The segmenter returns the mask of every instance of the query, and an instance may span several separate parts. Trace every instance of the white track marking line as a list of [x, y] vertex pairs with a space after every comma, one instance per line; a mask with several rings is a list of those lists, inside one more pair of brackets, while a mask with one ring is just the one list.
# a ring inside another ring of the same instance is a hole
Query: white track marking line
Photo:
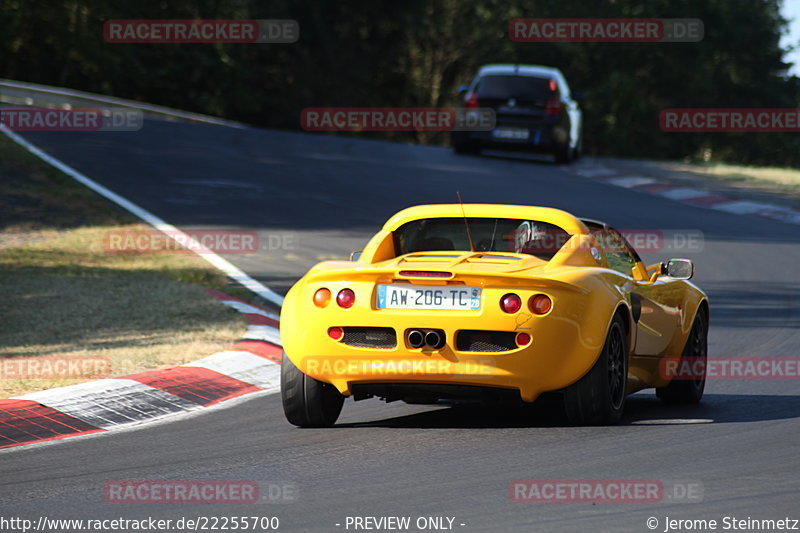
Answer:
[[587, 177], [597, 177], [608, 176], [618, 174], [618, 172], [602, 167], [598, 167], [596, 168], [584, 168], [575, 170], [576, 173], [582, 176]]
[[260, 340], [269, 342], [278, 346], [282, 346], [279, 330], [271, 326], [265, 325], [252, 325], [248, 327], [242, 340]]
[[656, 193], [657, 195], [675, 200], [680, 200], [710, 196], [710, 192], [688, 188], [676, 188], [674, 189], [668, 189]]
[[672, 425], [695, 424], [701, 424], [714, 423], [714, 419], [650, 419], [646, 420], [639, 420], [631, 422], [631, 424], [638, 425]]
[[223, 304], [228, 306], [244, 314], [254, 314], [267, 317], [279, 321], [279, 315], [270, 312], [239, 301], [231, 300], [218, 300]]
[[110, 378], [76, 385], [32, 393], [16, 398], [34, 401], [57, 410], [99, 428], [107, 429], [167, 416], [180, 412], [201, 408], [202, 406], [161, 390], [149, 386], [134, 380], [123, 378]]
[[277, 305], [282, 306], [284, 299], [281, 295], [273, 291], [254, 279], [226, 260], [203, 246], [194, 238], [135, 204], [46, 153], [34, 145], [1, 124], [0, 131], [34, 155], [68, 175], [80, 183], [123, 208], [179, 243], [189, 241], [191, 250], [224, 273], [230, 278], [265, 299]]
[[612, 178], [608, 179], [607, 182], [622, 187], [629, 188], [656, 183], [656, 180], [652, 178], [635, 176], [629, 176], [631, 177]]
[[257, 355], [244, 351], [226, 351], [216, 353], [205, 358], [183, 365], [187, 367], [199, 367], [211, 370], [258, 387], [265, 390], [279, 389], [280, 385], [280, 365]]
[[775, 207], [774, 205], [747, 201], [733, 201], [735, 202], [721, 203], [711, 207], [714, 209], [736, 214], [752, 214], [762, 210], [771, 209]]

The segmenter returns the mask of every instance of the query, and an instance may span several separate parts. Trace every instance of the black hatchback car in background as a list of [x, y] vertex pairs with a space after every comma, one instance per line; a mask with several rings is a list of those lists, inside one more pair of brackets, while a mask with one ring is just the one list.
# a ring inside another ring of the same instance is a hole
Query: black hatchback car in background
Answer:
[[482, 149], [497, 149], [532, 152], [552, 153], [558, 163], [567, 163], [580, 155], [582, 144], [582, 111], [565, 78], [558, 68], [534, 65], [493, 64], [481, 67], [471, 84], [460, 88], [464, 108], [492, 108], [496, 115], [496, 127], [489, 131], [457, 131], [453, 133], [454, 152], [478, 154]]

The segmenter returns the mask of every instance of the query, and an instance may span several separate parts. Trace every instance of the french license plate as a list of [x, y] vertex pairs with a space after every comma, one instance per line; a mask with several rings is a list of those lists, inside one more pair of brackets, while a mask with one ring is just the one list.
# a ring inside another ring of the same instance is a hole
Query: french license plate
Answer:
[[424, 309], [447, 310], [480, 310], [480, 303], [481, 289], [470, 287], [428, 287], [422, 288], [405, 285], [394, 284], [396, 285], [378, 285], [378, 292], [377, 307], [383, 309]]
[[525, 128], [503, 127], [498, 127], [492, 131], [492, 136], [497, 139], [526, 140], [530, 137], [530, 130]]

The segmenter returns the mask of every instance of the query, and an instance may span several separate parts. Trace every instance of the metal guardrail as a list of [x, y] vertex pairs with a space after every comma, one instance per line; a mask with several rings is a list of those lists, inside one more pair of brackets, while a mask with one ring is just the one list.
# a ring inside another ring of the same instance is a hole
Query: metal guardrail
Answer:
[[146, 117], [164, 120], [185, 121], [202, 123], [242, 129], [247, 129], [247, 125], [233, 121], [226, 120], [211, 116], [183, 111], [161, 106], [154, 105], [81, 91], [12, 80], [0, 79], [0, 103], [22, 106], [59, 107], [82, 105], [103, 105], [140, 110]]

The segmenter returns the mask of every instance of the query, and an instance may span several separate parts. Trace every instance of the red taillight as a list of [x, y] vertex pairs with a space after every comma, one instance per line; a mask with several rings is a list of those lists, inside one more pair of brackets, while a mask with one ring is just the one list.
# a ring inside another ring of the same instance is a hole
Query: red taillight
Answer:
[[343, 329], [340, 327], [332, 327], [328, 329], [328, 334], [331, 339], [338, 341], [342, 339], [344, 334]]
[[527, 333], [518, 333], [516, 336], [516, 344], [520, 347], [527, 346], [531, 341], [531, 336]]
[[313, 299], [314, 304], [318, 307], [323, 308], [327, 306], [330, 301], [331, 297], [331, 292], [326, 288], [319, 288], [315, 293]]
[[354, 292], [350, 289], [346, 288], [339, 291], [337, 295], [337, 303], [340, 307], [345, 308], [349, 308], [353, 306], [355, 300], [355, 296]]
[[478, 108], [480, 104], [479, 105], [479, 101], [477, 93], [470, 93], [467, 98], [465, 102], [465, 107], [468, 108]]
[[556, 80], [551, 79], [550, 81], [549, 79], [549, 88], [551, 92], [556, 92], [558, 88]]
[[545, 115], [558, 115], [561, 113], [562, 105], [558, 96], [551, 96], [547, 101], [545, 108]]
[[503, 296], [500, 301], [500, 306], [503, 311], [507, 313], [515, 313], [519, 311], [522, 305], [522, 301], [518, 295], [510, 293]]
[[539, 315], [543, 315], [547, 313], [551, 310], [552, 306], [552, 302], [550, 298], [546, 295], [542, 294], [538, 294], [533, 296], [529, 299], [529, 307], [531, 311], [535, 314]]

